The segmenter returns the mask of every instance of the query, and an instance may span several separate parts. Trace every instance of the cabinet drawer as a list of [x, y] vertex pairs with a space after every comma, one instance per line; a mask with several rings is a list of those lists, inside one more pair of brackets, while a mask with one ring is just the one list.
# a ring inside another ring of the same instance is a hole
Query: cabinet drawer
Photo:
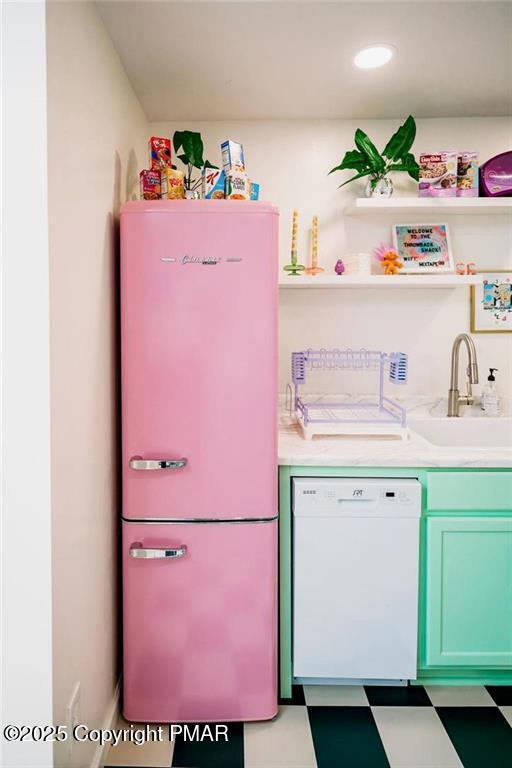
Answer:
[[512, 472], [433, 472], [428, 474], [427, 481], [427, 510], [507, 510], [512, 511]]

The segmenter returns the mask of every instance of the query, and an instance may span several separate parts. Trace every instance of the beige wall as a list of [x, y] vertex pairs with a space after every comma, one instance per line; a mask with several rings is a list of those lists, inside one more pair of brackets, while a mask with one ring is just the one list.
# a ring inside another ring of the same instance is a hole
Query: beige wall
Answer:
[[[338, 190], [338, 185], [353, 174], [349, 172], [327, 176], [328, 170], [338, 163], [346, 150], [353, 147], [353, 138], [356, 127], [364, 128], [381, 149], [401, 121], [393, 120], [326, 120], [159, 123], [150, 125], [151, 135], [172, 135], [174, 130], [188, 128], [201, 131], [205, 140], [205, 157], [217, 165], [220, 160], [220, 142], [228, 138], [243, 142], [249, 175], [261, 184], [262, 198], [278, 204], [281, 213], [280, 258], [283, 265], [289, 260], [292, 208], [299, 208], [299, 255], [304, 264], [308, 260], [309, 232], [312, 215], [319, 215], [319, 260], [331, 274], [337, 259], [350, 252], [370, 251], [382, 241], [391, 242], [391, 223], [413, 222], [417, 216], [352, 217], [343, 215], [344, 206], [355, 197], [363, 195], [363, 180]], [[402, 350], [410, 354], [410, 382], [401, 392], [442, 395], [448, 390], [451, 344], [456, 333], [469, 330], [469, 289], [445, 290], [421, 290], [281, 290], [280, 315], [280, 391], [290, 379], [290, 354], [294, 350], [310, 347], [347, 346]], [[482, 160], [511, 147], [512, 118], [481, 118], [447, 119], [418, 119], [418, 131], [414, 149], [416, 153], [443, 148], [478, 150]], [[512, 216], [447, 216], [456, 260], [474, 261], [482, 268], [512, 268]], [[512, 393], [512, 334], [481, 334], [475, 336], [482, 374], [487, 366], [499, 367], [498, 386], [503, 395]], [[395, 174], [396, 194], [416, 194], [416, 184], [404, 174]]]
[[[147, 122], [92, 2], [48, 3], [48, 100], [51, 332], [51, 387], [54, 631], [54, 722], [66, 724], [66, 708], [76, 682], [81, 682], [81, 722], [91, 727], [101, 726], [113, 696], [118, 673], [118, 599], [117, 576], [118, 492], [116, 334], [117, 215], [120, 204], [138, 190], [138, 170], [146, 164]], [[56, 765], [68, 768], [90, 765], [95, 745], [75, 745], [73, 757], [69, 758], [66, 744], [57, 746]]]

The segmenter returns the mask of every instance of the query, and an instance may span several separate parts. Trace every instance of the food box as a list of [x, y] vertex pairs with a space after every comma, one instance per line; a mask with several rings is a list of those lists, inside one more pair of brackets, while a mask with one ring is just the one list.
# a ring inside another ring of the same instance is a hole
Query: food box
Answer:
[[226, 197], [225, 188], [226, 180], [224, 171], [220, 169], [207, 168], [203, 168], [202, 175], [202, 194], [204, 199], [222, 199]]
[[151, 170], [159, 170], [171, 166], [171, 144], [169, 139], [157, 137], [151, 137], [148, 142], [150, 165]]
[[226, 175], [226, 198], [234, 200], [249, 200], [251, 195], [249, 178], [246, 173], [238, 171], [229, 171]]
[[250, 200], [257, 200], [259, 199], [260, 189], [260, 185], [257, 183], [251, 181], [250, 184]]
[[162, 199], [182, 199], [185, 197], [184, 182], [184, 172], [171, 168], [164, 168], [161, 172], [161, 195]]
[[144, 200], [155, 200], [160, 199], [161, 193], [161, 180], [160, 171], [156, 170], [142, 170], [139, 175], [140, 181], [140, 198]]
[[245, 166], [243, 148], [241, 144], [230, 140], [227, 140], [221, 144], [222, 161], [223, 168], [226, 173], [229, 171], [234, 171], [245, 172]]
[[457, 192], [457, 153], [454, 151], [442, 151], [437, 153], [424, 153], [420, 155], [419, 162], [420, 169], [419, 174], [419, 197], [455, 197]]
[[458, 154], [457, 163], [457, 191], [456, 193], [458, 197], [478, 197], [479, 193], [479, 169], [478, 162], [479, 156], [477, 152], [462, 152]]

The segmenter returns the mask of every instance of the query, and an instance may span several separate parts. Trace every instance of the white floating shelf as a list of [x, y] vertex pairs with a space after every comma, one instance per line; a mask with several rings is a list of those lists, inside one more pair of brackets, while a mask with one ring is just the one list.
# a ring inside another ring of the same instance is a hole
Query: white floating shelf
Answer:
[[341, 275], [323, 274], [316, 276], [281, 276], [279, 284], [280, 288], [312, 289], [319, 288], [336, 288], [340, 289], [355, 288], [382, 288], [386, 289], [395, 288], [437, 288], [453, 288], [465, 287], [478, 284], [482, 279], [477, 275], [457, 275], [453, 274], [439, 275], [371, 275], [363, 277], [348, 275]]
[[404, 214], [408, 213], [427, 214], [479, 215], [512, 214], [512, 198], [443, 198], [394, 197], [386, 199], [357, 198], [345, 208], [345, 213], [351, 215], [366, 215], [380, 213]]

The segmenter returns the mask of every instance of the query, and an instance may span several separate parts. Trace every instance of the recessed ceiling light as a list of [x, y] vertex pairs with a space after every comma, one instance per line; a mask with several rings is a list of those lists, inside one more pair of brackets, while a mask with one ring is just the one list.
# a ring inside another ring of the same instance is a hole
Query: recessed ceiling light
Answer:
[[389, 45], [376, 45], [362, 49], [357, 53], [353, 60], [355, 65], [360, 68], [367, 69], [376, 68], [384, 65], [390, 61], [394, 54], [394, 48]]

